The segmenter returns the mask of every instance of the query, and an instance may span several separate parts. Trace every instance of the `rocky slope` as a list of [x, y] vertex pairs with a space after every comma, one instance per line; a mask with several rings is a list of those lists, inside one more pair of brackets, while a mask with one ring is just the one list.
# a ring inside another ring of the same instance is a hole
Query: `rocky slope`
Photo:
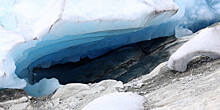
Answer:
[[158, 110], [159, 109], [163, 110], [166, 109], [171, 110], [196, 109], [194, 110], [201, 109], [205, 110], [210, 109], [219, 109], [219, 99], [218, 101], [219, 94], [219, 79], [220, 73], [219, 69], [220, 65], [220, 60], [212, 60], [206, 57], [196, 57], [189, 65], [189, 69], [185, 72], [181, 73], [169, 70], [167, 66], [167, 61], [161, 64], [153, 71], [149, 74], [132, 81], [125, 85], [126, 91], [132, 91], [140, 94], [146, 97], [147, 101], [145, 105], [146, 109]]

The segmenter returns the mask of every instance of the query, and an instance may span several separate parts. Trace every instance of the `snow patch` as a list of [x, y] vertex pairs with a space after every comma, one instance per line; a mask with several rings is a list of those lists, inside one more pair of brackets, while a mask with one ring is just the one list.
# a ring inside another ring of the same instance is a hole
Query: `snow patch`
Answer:
[[84, 107], [82, 110], [144, 110], [144, 105], [143, 105], [145, 101], [146, 101], [144, 97], [133, 93], [112, 93], [98, 98], [94, 100]]
[[194, 57], [200, 55], [208, 56], [209, 57], [215, 59], [220, 57], [220, 23], [217, 23], [213, 25], [198, 32], [191, 36], [195, 36], [193, 38], [178, 49], [170, 58], [168, 62], [168, 67], [173, 70], [181, 71], [181, 72], [185, 71], [187, 67], [187, 63]]

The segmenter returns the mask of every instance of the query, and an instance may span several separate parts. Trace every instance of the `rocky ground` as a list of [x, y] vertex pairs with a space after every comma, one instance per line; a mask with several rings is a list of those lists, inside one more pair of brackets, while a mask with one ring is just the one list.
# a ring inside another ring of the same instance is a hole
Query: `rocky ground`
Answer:
[[164, 109], [170, 110], [197, 109], [201, 109], [205, 110], [210, 109], [218, 109], [220, 104], [218, 100], [219, 94], [220, 93], [219, 88], [219, 82], [220, 72], [218, 68], [220, 67], [220, 60], [212, 60], [206, 57], [198, 57], [191, 62], [190, 61], [189, 67], [187, 71], [182, 73], [171, 71], [167, 66], [167, 62], [162, 63], [149, 74], [136, 79], [126, 84], [125, 85], [125, 91], [130, 91], [135, 92], [146, 97], [147, 101], [145, 105], [146, 109], [153, 110], [166, 110]]
[[[207, 57], [199, 56], [193, 59], [188, 65], [187, 71], [182, 73], [170, 70], [167, 66], [167, 61], [170, 55], [184, 43], [192, 37], [185, 37], [177, 40], [172, 37], [166, 38], [156, 39], [152, 42], [147, 41], [123, 47], [108, 54], [100, 58], [87, 62], [82, 68], [90, 67], [85, 73], [92, 74], [89, 71], [93, 69], [96, 76], [86, 76], [91, 80], [86, 83], [90, 84], [73, 83], [62, 86], [56, 90], [53, 94], [37, 98], [29, 96], [25, 91], [21, 90], [6, 89], [0, 90], [0, 109], [18, 110], [26, 109], [41, 110], [79, 110], [81, 109], [90, 102], [95, 99], [106, 94], [117, 92], [133, 92], [143, 96], [147, 99], [144, 105], [146, 110], [162, 110], [169, 109], [167, 110], [200, 109], [216, 109], [220, 108], [220, 79], [219, 81], [220, 75], [220, 60], [213, 60]], [[101, 62], [106, 62], [106, 59], [112, 59], [110, 64], [115, 64], [113, 65], [101, 65]], [[110, 77], [117, 80], [105, 80], [97, 82], [103, 79], [109, 79]], [[98, 65], [94, 65], [98, 63], [100, 65], [99, 69], [94, 69]], [[160, 40], [161, 40], [160, 44], [154, 44]], [[75, 68], [75, 70], [80, 71], [80, 69]], [[107, 72], [110, 74], [103, 75]], [[86, 77], [84, 76], [76, 76], [79, 77]], [[96, 82], [98, 83], [90, 83], [89, 82]]]

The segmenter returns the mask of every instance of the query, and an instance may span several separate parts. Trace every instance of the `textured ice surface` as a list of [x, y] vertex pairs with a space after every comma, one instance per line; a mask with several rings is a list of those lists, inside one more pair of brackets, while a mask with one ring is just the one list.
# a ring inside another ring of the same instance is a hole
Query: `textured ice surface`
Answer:
[[144, 110], [144, 105], [143, 107], [145, 100], [146, 102], [145, 98], [139, 95], [132, 93], [112, 93], [98, 98], [94, 100], [84, 107], [82, 110]]
[[[181, 36], [192, 34], [192, 32], [195, 32], [212, 24], [215, 22], [220, 21], [220, 1], [218, 0], [179, 0], [175, 0], [175, 1], [180, 7], [179, 14], [176, 15], [179, 17], [181, 17], [179, 22], [177, 26], [175, 28], [175, 33], [177, 37], [183, 37]], [[175, 19], [175, 16], [174, 17]]]
[[[41, 0], [33, 0], [31, 1], [27, 0], [23, 0], [17, 1], [15, 0], [13, 4], [9, 10], [6, 15], [1, 18], [2, 24], [6, 29], [15, 31], [23, 34], [28, 40], [36, 38], [40, 39], [47, 34], [51, 35], [43, 39], [50, 39], [55, 36], [57, 37], [61, 37], [65, 35], [78, 35], [92, 33], [97, 33], [97, 32], [109, 35], [109, 33], [105, 33], [105, 31], [123, 30], [132, 29], [137, 29], [145, 27], [151, 22], [156, 22], [161, 19], [152, 20], [163, 12], [164, 16], [170, 16], [177, 11], [177, 7], [172, 0], [161, 0], [159, 3], [155, 0], [148, 1], [142, 0], [80, 0], [82, 1], [74, 0], [49, 0], [45, 1]], [[6, 7], [3, 3], [3, 9], [10, 7], [8, 6]], [[165, 11], [169, 11], [169, 13], [164, 12]]]
[[[128, 44], [151, 39], [163, 36], [169, 36], [176, 33], [177, 37], [192, 33], [202, 28], [219, 20], [220, 10], [220, 0], [174, 0], [179, 5], [180, 9], [176, 16], [170, 17], [178, 11], [178, 6], [171, 0], [0, 0], [0, 32], [1, 38], [0, 45], [4, 45], [1, 47], [0, 66], [0, 88], [22, 88], [26, 86], [24, 79], [29, 82], [34, 83], [32, 70], [36, 67], [40, 67], [47, 68], [54, 64], [79, 61], [80, 59], [85, 57], [94, 58], [121, 46]], [[10, 81], [7, 83], [3, 82]]]
[[168, 62], [168, 67], [171, 69], [183, 72], [184, 71], [185, 71], [187, 67], [187, 63], [194, 57], [200, 55], [204, 55], [214, 59], [220, 57], [220, 23], [219, 23], [214, 24], [214, 25], [204, 29], [193, 35], [194, 36], [191, 40], [186, 43], [175, 52], [170, 58]]

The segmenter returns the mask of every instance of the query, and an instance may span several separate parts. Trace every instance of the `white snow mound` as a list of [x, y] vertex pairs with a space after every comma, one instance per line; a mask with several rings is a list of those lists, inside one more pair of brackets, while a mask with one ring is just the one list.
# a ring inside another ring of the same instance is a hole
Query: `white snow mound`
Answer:
[[212, 26], [206, 28], [194, 34], [192, 39], [179, 48], [170, 58], [168, 62], [168, 66], [170, 69], [178, 71], [183, 72], [187, 69], [187, 64], [193, 57], [201, 55], [207, 56], [211, 58], [215, 59], [220, 57], [220, 23], [217, 23]]
[[144, 105], [143, 105], [145, 101], [146, 101], [144, 97], [133, 93], [112, 93], [98, 98], [94, 100], [84, 107], [82, 110], [144, 110]]

